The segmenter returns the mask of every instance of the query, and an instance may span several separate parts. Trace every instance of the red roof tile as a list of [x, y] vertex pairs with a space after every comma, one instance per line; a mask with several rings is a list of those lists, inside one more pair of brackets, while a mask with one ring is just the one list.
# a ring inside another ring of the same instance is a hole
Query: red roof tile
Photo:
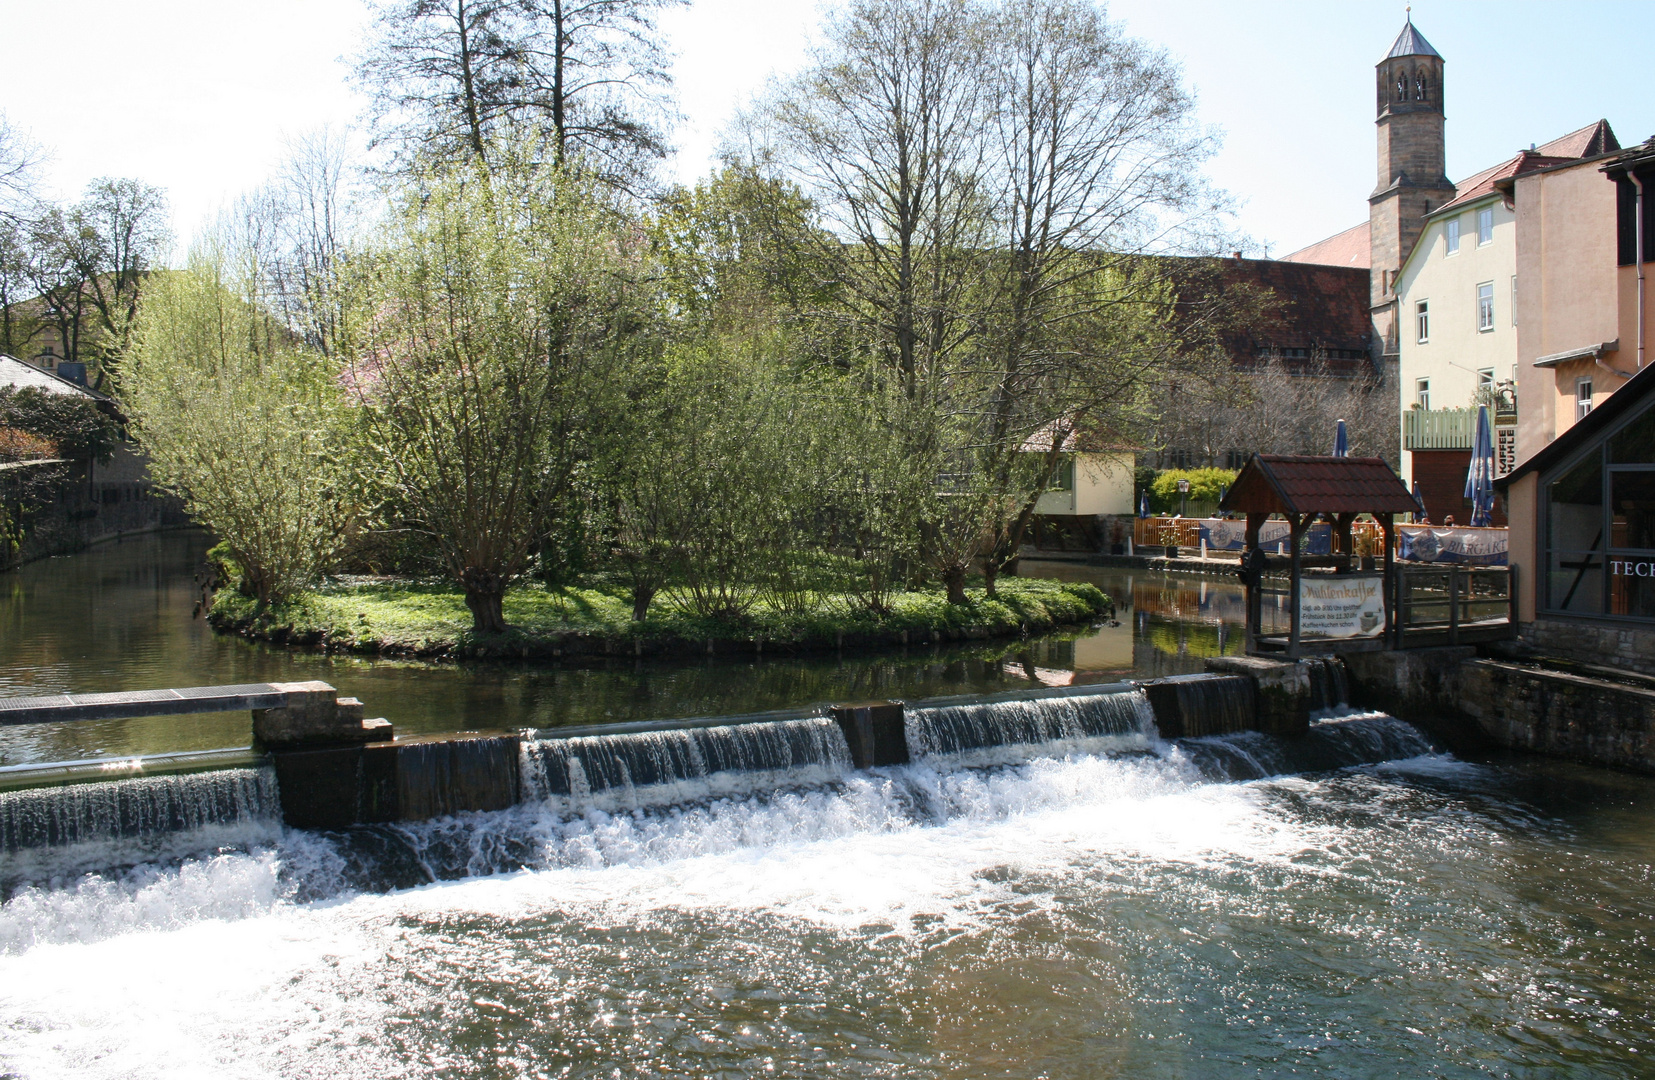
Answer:
[[1275, 455], [1255, 455], [1244, 467], [1220, 504], [1222, 511], [1295, 514], [1346, 513], [1404, 513], [1416, 511], [1418, 506], [1399, 477], [1382, 458]]
[[1280, 261], [1369, 269], [1371, 263], [1370, 222], [1365, 222], [1300, 250], [1282, 257]]

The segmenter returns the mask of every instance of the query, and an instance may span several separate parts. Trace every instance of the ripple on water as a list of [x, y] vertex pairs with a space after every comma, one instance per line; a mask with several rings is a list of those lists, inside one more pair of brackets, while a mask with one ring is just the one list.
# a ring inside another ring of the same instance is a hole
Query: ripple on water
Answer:
[[[367, 860], [353, 838], [284, 833], [276, 841], [19, 892], [0, 911], [0, 1070], [26, 1075], [628, 1075], [642, 1072], [866, 1076], [1095, 1075], [1395, 1075], [1399, 1060], [1445, 1077], [1564, 1068], [1633, 1077], [1652, 1051], [1649, 844], [1628, 834], [1591, 835], [1559, 809], [1523, 796], [1540, 766], [1491, 768], [1426, 757], [1327, 774], [1214, 784], [1182, 754], [1113, 758], [1079, 753], [987, 769], [940, 763], [847, 776], [832, 784], [646, 811], [565, 817], [532, 808], [365, 834], [400, 851], [417, 889], [352, 894]], [[525, 869], [434, 882], [474, 865]]]

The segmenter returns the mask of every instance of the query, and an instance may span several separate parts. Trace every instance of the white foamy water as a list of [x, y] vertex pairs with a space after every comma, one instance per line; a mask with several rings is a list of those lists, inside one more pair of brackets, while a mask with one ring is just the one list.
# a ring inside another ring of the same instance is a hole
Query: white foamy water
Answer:
[[[346, 880], [359, 855], [343, 843], [292, 833], [175, 863], [65, 881], [18, 893], [0, 907], [0, 1074], [30, 1077], [562, 1075], [703, 1074], [981, 1075], [1038, 1073], [1042, 1054], [1080, 1054], [1054, 1074], [1142, 1073], [1190, 1048], [1190, 1026], [1233, 1041], [1263, 1014], [1185, 996], [1197, 989], [1230, 1002], [1268, 1002], [1269, 1024], [1295, 1033], [1284, 1055], [1336, 1053], [1346, 1029], [1382, 1030], [1389, 1009], [1432, 1037], [1404, 988], [1448, 964], [1481, 964], [1502, 980], [1519, 966], [1490, 950], [1473, 905], [1519, 904], [1503, 886], [1500, 830], [1476, 813], [1430, 801], [1394, 777], [1456, 783], [1478, 768], [1427, 754], [1329, 776], [1214, 783], [1202, 757], [1234, 740], [1200, 740], [1123, 757], [1068, 751], [1001, 768], [964, 768], [946, 754], [899, 769], [841, 773], [816, 786], [734, 795], [713, 781], [682, 806], [569, 815], [548, 804], [372, 833], [433, 875], [480, 874], [399, 891], [302, 900]], [[1087, 1031], [1117, 1016], [1124, 1032], [1160, 1033], [1150, 1056], [1035, 1038], [1040, 1031]], [[1395, 903], [1474, 851], [1465, 892]], [[1344, 968], [1373, 994], [1311, 992], [1306, 977], [1339, 981]], [[1433, 985], [1433, 1008], [1444, 1005], [1458, 991]], [[1047, 1020], [1026, 1011], [1052, 994]], [[946, 1035], [936, 1026], [957, 1015], [963, 1029]]]

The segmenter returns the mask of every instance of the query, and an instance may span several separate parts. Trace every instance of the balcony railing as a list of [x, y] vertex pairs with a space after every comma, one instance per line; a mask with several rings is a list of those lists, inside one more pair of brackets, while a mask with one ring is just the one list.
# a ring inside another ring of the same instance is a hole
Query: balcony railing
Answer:
[[1410, 409], [1403, 412], [1403, 438], [1405, 450], [1432, 450], [1471, 449], [1476, 429], [1476, 412], [1471, 408], [1440, 410]]

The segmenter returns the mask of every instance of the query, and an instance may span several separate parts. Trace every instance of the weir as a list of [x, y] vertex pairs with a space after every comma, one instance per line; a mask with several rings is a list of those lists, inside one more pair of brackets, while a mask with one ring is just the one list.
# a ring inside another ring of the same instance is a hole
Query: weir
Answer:
[[[1026, 759], [1031, 749], [1056, 754], [1152, 751], [1162, 739], [1197, 740], [1255, 732], [1295, 738], [1230, 742], [1188, 751], [1229, 776], [1331, 766], [1397, 748], [1384, 741], [1368, 748], [1328, 743], [1357, 733], [1313, 730], [1311, 715], [1325, 715], [1346, 700], [1345, 668], [1337, 657], [1290, 661], [1222, 657], [1210, 674], [928, 700], [860, 702], [799, 711], [514, 732], [469, 732], [396, 738], [388, 721], [363, 719], [361, 704], [318, 682], [152, 692], [123, 696], [143, 716], [176, 704], [252, 702], [254, 750], [161, 756], [153, 767], [181, 773], [98, 782], [112, 770], [146, 772], [146, 760], [1, 770], [0, 787], [30, 781], [58, 786], [0, 793], [0, 850], [57, 845], [276, 818], [293, 827], [319, 829], [419, 821], [535, 803], [571, 810], [633, 808], [836, 782], [852, 770], [940, 760], [961, 768]], [[93, 703], [83, 698], [11, 699], [0, 712], [0, 724], [111, 716], [123, 695], [102, 695]]]

